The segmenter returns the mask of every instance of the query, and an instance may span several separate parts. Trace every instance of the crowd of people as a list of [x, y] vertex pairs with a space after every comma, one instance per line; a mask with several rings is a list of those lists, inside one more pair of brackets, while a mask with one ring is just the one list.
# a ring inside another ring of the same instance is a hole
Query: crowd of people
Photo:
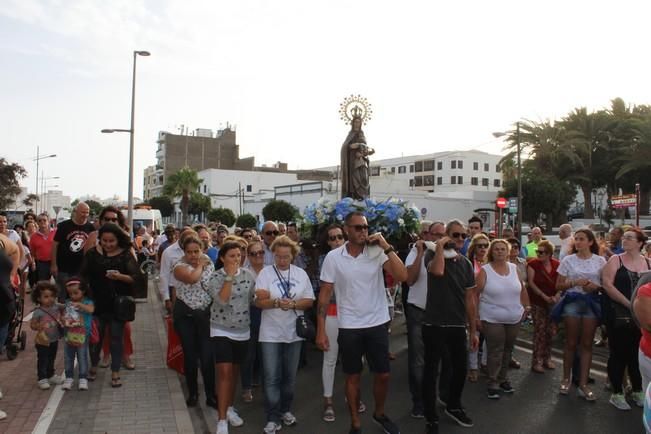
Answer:
[[[485, 377], [486, 397], [493, 400], [517, 392], [509, 380], [509, 369], [522, 367], [512, 354], [523, 321], [530, 319], [533, 323], [531, 375], [542, 375], [557, 368], [552, 358], [552, 340], [560, 326], [563, 330], [563, 361], [559, 395], [568, 395], [573, 390], [588, 402], [598, 399], [591, 388], [590, 370], [596, 331], [609, 346], [608, 372], [609, 403], [619, 410], [631, 410], [631, 404], [643, 407], [651, 375], [651, 283], [646, 234], [636, 227], [614, 227], [605, 241], [586, 228], [573, 231], [571, 225], [561, 225], [558, 246], [545, 239], [541, 228], [533, 228], [526, 243], [521, 243], [507, 227], [500, 238], [484, 231], [482, 219], [423, 222], [410, 247], [398, 253], [381, 233], [369, 234], [365, 214], [352, 211], [343, 222], [323, 229], [313, 244], [301, 241], [297, 225], [267, 222], [257, 228], [229, 229], [221, 225], [167, 226], [161, 235], [140, 227], [132, 238], [121, 211], [113, 207], [104, 207], [95, 224], [88, 222], [88, 205], [79, 202], [71, 218], [51, 229], [47, 215], [29, 215], [17, 231], [8, 229], [5, 216], [0, 215], [0, 286], [16, 289], [21, 297], [29, 286], [35, 308], [30, 325], [36, 333], [38, 387], [45, 390], [58, 383], [65, 391], [74, 388], [74, 360], [78, 363], [78, 390], [87, 390], [99, 367], [111, 367], [111, 387], [121, 387], [120, 368], [134, 369], [130, 322], [133, 318], [133, 296], [138, 286], [147, 284], [138, 264], [153, 258], [160, 266], [159, 292], [183, 348], [188, 407], [198, 405], [200, 370], [206, 405], [217, 410], [217, 434], [227, 434], [230, 427], [245, 424], [234, 405], [239, 385], [243, 402], [252, 402], [255, 385], [262, 384], [266, 422], [262, 432], [269, 434], [299, 423], [292, 411], [297, 372], [305, 354], [306, 342], [312, 340], [323, 353], [322, 370], [323, 422], [335, 422], [334, 399], [346, 399], [351, 434], [361, 433], [361, 415], [367, 408], [359, 390], [364, 365], [373, 375], [373, 420], [389, 434], [401, 432], [385, 410], [390, 374], [391, 281], [401, 285], [408, 340], [408, 381], [412, 402], [411, 417], [424, 420], [426, 433], [438, 433], [438, 409], [464, 428], [474, 425], [462, 402], [464, 384]], [[7, 307], [0, 311], [0, 341], [5, 342], [12, 303], [11, 291], [1, 291]], [[340, 360], [345, 378], [345, 397], [334, 397], [335, 372]], [[64, 343], [65, 377], [56, 376], [53, 368], [60, 340]]]

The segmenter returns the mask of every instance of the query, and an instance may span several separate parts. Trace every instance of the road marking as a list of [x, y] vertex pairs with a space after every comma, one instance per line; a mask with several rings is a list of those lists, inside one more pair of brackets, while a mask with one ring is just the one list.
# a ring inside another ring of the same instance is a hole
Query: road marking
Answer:
[[[592, 368], [589, 373], [594, 373], [595, 375], [605, 379], [607, 378], [607, 374], [605, 370], [602, 370], [607, 367], [606, 364], [597, 361], [593, 361], [592, 363], [603, 369], [596, 369]], [[525, 353], [532, 354], [532, 350], [515, 344], [514, 348]], [[551, 356], [554, 361], [562, 366], [563, 360], [562, 358], [555, 356]]]
[[[53, 420], [57, 410], [65, 393], [65, 392], [60, 385], [54, 385], [54, 388], [44, 409], [40, 416], [38, 421], [31, 434], [46, 434]], [[77, 360], [75, 359], [73, 370], [77, 367]], [[65, 370], [61, 375], [65, 378]]]

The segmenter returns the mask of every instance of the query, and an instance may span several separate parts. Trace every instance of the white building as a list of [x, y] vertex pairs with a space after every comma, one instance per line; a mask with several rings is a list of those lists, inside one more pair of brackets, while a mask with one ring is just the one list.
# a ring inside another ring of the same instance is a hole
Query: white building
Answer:
[[47, 192], [41, 195], [41, 201], [39, 204], [39, 212], [46, 212], [49, 216], [53, 217], [57, 216], [68, 215], [66, 209], [70, 208], [71, 200], [70, 196], [65, 196], [61, 190], [48, 190]]

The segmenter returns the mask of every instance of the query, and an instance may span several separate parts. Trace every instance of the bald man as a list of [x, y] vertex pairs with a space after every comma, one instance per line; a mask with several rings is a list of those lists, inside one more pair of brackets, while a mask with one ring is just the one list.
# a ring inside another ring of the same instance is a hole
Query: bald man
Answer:
[[52, 247], [51, 266], [51, 273], [55, 278], [59, 287], [59, 301], [64, 301], [67, 295], [65, 288], [65, 282], [69, 278], [78, 274], [80, 270], [84, 254], [84, 247], [88, 238], [89, 234], [95, 231], [94, 227], [88, 220], [90, 210], [87, 204], [83, 202], [79, 202], [73, 210], [71, 219], [62, 222], [58, 224]]

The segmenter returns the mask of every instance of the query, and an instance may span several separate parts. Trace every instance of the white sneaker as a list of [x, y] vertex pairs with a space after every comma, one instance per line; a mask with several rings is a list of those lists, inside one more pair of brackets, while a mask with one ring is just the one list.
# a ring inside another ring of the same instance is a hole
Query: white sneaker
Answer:
[[244, 423], [243, 419], [242, 419], [236, 411], [233, 406], [229, 406], [227, 410], [227, 419], [231, 426], [235, 427], [239, 427], [243, 425]]
[[217, 424], [217, 427], [216, 434], [228, 434], [228, 421], [226, 420], [219, 420]]
[[7, 414], [3, 411], [0, 410], [0, 420], [2, 420], [7, 418]]
[[54, 374], [56, 375], [54, 375], [48, 379], [48, 382], [53, 385], [58, 385], [63, 383], [65, 377]]
[[70, 378], [66, 378], [63, 383], [61, 388], [64, 390], [68, 391], [72, 389], [73, 383], [74, 380]]
[[284, 425], [288, 426], [292, 426], [296, 424], [297, 420], [295, 416], [290, 412], [287, 412], [282, 415], [282, 421]]
[[1, 389], [0, 390], [0, 399], [4, 398], [3, 397], [3, 393]]
[[272, 421], [268, 421], [263, 430], [263, 434], [274, 434], [281, 430], [282, 426]]
[[611, 394], [609, 401], [609, 403], [616, 407], [617, 409], [622, 410], [631, 410], [630, 406], [627, 402], [625, 398], [625, 396], [622, 392], [622, 394]]
[[43, 379], [38, 381], [38, 387], [42, 390], [46, 390], [50, 389], [50, 385], [47, 379]]
[[83, 391], [89, 390], [88, 389], [88, 380], [86, 379], [79, 379], [79, 381], [78, 390]]

